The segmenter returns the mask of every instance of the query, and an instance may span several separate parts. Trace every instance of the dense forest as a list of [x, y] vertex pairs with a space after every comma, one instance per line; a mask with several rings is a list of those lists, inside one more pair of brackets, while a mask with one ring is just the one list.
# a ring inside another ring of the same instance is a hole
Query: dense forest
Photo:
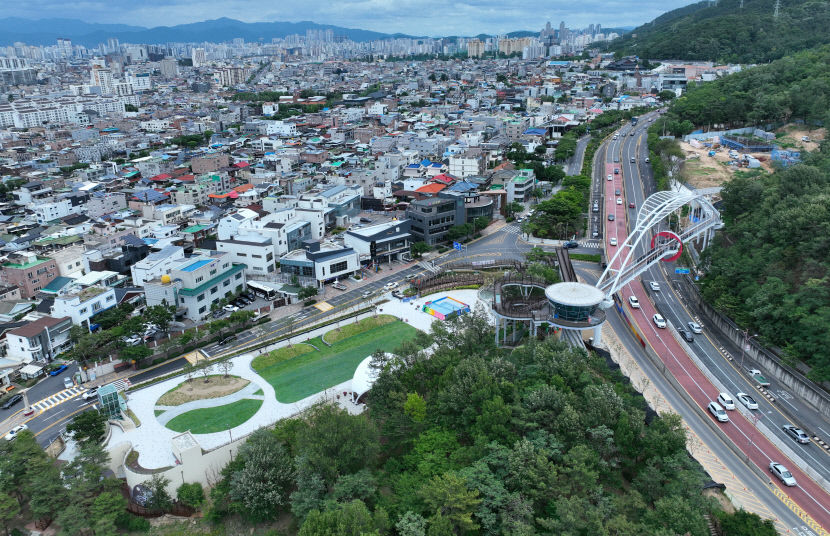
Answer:
[[[686, 438], [680, 419], [674, 415], [648, 415], [644, 401], [601, 357], [565, 346], [554, 339], [530, 343], [513, 351], [496, 348], [485, 314], [478, 312], [447, 323], [435, 322], [431, 334], [416, 343], [406, 343], [393, 355], [374, 354], [373, 365], [381, 373], [369, 396], [367, 413], [352, 416], [335, 406], [318, 406], [299, 418], [278, 422], [276, 429], [257, 431], [222, 473], [222, 480], [211, 492], [207, 518], [219, 522], [231, 515], [254, 521], [288, 519], [301, 536], [395, 534], [405, 536], [475, 534], [638, 535], [709, 534], [703, 515], [714, 506], [700, 492], [707, 478], [685, 450]], [[429, 359], [423, 348], [432, 343]]]
[[677, 135], [683, 134], [683, 128], [677, 128], [677, 122], [687, 121], [701, 127], [721, 124], [730, 127], [799, 121], [812, 125], [827, 123], [830, 119], [830, 44], [809, 50], [802, 51], [765, 65], [752, 68], [714, 81], [691, 86], [685, 94], [674, 101], [668, 113], [660, 121], [666, 121], [667, 132]]
[[782, 0], [778, 17], [774, 17], [775, 0], [721, 0], [714, 3], [704, 1], [669, 12], [610, 43], [609, 49], [621, 55], [636, 55], [645, 59], [679, 59], [712, 61], [722, 63], [765, 63], [807, 48], [830, 43], [830, 2], [814, 0]]
[[725, 224], [713, 247], [704, 252], [704, 260], [708, 265], [707, 274], [702, 283], [703, 296], [712, 304], [761, 337], [762, 342], [781, 347], [788, 358], [802, 361], [813, 367], [809, 376], [816, 381], [830, 380], [830, 242], [830, 142], [824, 141], [817, 153], [807, 155], [805, 163], [770, 175], [737, 176], [724, 186], [722, 214]]

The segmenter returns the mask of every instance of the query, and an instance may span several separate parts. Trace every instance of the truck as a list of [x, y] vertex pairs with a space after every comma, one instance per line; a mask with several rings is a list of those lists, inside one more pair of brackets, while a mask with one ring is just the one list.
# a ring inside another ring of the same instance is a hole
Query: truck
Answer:
[[756, 369], [750, 369], [749, 372], [750, 377], [759, 385], [763, 387], [770, 387], [770, 382], [762, 374], [760, 370]]
[[631, 119], [631, 123], [632, 125], [636, 125], [638, 122], [638, 117], [632, 117]]

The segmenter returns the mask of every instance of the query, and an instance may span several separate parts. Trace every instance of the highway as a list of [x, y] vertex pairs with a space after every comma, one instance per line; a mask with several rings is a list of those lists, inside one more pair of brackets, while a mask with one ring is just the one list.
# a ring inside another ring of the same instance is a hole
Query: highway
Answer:
[[[640, 331], [668, 369], [694, 400], [698, 407], [696, 411], [680, 413], [687, 419], [700, 417], [710, 418], [705, 408], [708, 402], [715, 399], [719, 390], [686, 354], [684, 346], [674, 334], [672, 327], [692, 319], [683, 317], [683, 308], [660, 269], [654, 268], [643, 276], [643, 280], [660, 282], [661, 292], [647, 292], [641, 281], [633, 281], [619, 292], [627, 312], [638, 324]], [[631, 125], [621, 129], [619, 139], [608, 142], [608, 150], [604, 157], [605, 169], [597, 172], [613, 175], [613, 180], [608, 182], [602, 174], [595, 179], [604, 185], [604, 208], [606, 214], [614, 214], [615, 221], [604, 220], [606, 227], [605, 245], [610, 260], [617, 248], [622, 246], [647, 192], [654, 190], [650, 167], [646, 164], [645, 129], [648, 125], [642, 122], [634, 129], [635, 135], [630, 137]], [[739, 447], [762, 474], [766, 474], [768, 462], [781, 461], [792, 471], [800, 486], [786, 489], [776, 481], [764, 501], [771, 506], [777, 500], [791, 499], [797, 504], [791, 509], [808, 513], [815, 522], [809, 526], [818, 532], [823, 527], [830, 527], [830, 496], [776, 446], [797, 446], [792, 440], [785, 437], [778, 426], [772, 432], [774, 443], [760, 432], [753, 422], [739, 411], [730, 411], [730, 422], [718, 425], [727, 438]], [[651, 319], [658, 308], [670, 325], [667, 329], [658, 329]], [[706, 350], [705, 345], [723, 360], [716, 348], [708, 343], [704, 343], [705, 337], [697, 336], [693, 346], [697, 349]], [[702, 438], [708, 445], [724, 439], [704, 430]], [[771, 419], [775, 416], [773, 410], [765, 406], [755, 414]], [[641, 309], [631, 309], [627, 302], [630, 295], [636, 296], [641, 304]], [[704, 363], [705, 368], [713, 365], [712, 371], [726, 374], [727, 368], [715, 366], [715, 362]], [[742, 391], [755, 394], [754, 388], [744, 381]], [[617, 167], [622, 169], [621, 177], [612, 171]], [[611, 246], [611, 238], [616, 238], [618, 246]], [[630, 201], [634, 201], [635, 209], [627, 208]], [[616, 197], [622, 197], [623, 204], [617, 204]], [[620, 196], [615, 193], [617, 189], [622, 190]]]

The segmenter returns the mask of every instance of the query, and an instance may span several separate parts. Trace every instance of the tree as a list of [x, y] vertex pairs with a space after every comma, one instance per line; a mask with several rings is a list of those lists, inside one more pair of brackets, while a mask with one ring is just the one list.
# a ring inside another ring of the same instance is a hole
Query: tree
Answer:
[[660, 91], [657, 95], [658, 98], [665, 102], [670, 101], [676, 98], [676, 94], [674, 91], [668, 90], [663, 90], [665, 91]]
[[192, 483], [183, 483], [177, 490], [177, 500], [184, 505], [194, 508], [199, 508], [205, 500], [204, 491], [202, 485], [197, 482]]
[[223, 377], [227, 378], [229, 376], [229, 372], [233, 369], [234, 363], [230, 359], [226, 359], [221, 361], [217, 364], [218, 369], [223, 373]]
[[116, 536], [117, 532], [116, 525], [116, 518], [127, 508], [127, 501], [120, 493], [116, 492], [105, 491], [96, 497], [90, 510], [90, 519], [96, 536]]
[[313, 286], [306, 286], [301, 288], [298, 292], [298, 297], [300, 300], [304, 300], [318, 294], [318, 289]]
[[295, 474], [293, 461], [282, 443], [277, 440], [269, 430], [261, 429], [253, 433], [239, 451], [238, 455], [243, 467], [230, 477], [230, 497], [239, 503], [244, 514], [252, 520], [264, 520], [273, 519], [281, 509], [289, 504], [288, 498]]
[[203, 363], [199, 364], [197, 362], [198, 370], [202, 375], [204, 379], [204, 383], [209, 383], [209, 377], [213, 372], [214, 368], [214, 364], [208, 361], [204, 361]]
[[375, 478], [368, 469], [363, 469], [355, 473], [340, 476], [334, 486], [331, 495], [333, 499], [339, 502], [347, 502], [358, 499], [370, 506], [374, 503], [374, 498], [377, 488], [377, 482]]
[[411, 252], [415, 258], [421, 258], [422, 254], [430, 251], [431, 247], [427, 243], [423, 241], [414, 242], [411, 247]]
[[720, 525], [723, 534], [731, 536], [775, 536], [777, 532], [772, 521], [767, 519], [763, 519], [756, 514], [740, 509], [732, 514], [722, 511], [716, 511], [715, 515]]
[[474, 229], [477, 232], [484, 229], [488, 226], [490, 222], [488, 218], [482, 216], [474, 219], [473, 223]]
[[514, 216], [515, 214], [520, 213], [524, 210], [524, 206], [520, 203], [516, 202], [506, 203], [505, 208], [506, 216], [509, 218]]
[[69, 501], [69, 491], [63, 485], [60, 472], [51, 459], [47, 460], [33, 460], [29, 468], [26, 489], [26, 493], [29, 497], [29, 509], [33, 519], [50, 521], [66, 506]]
[[80, 443], [89, 442], [98, 442], [102, 440], [106, 431], [107, 418], [98, 411], [93, 409], [80, 413], [67, 425], [66, 430], [69, 433]]
[[164, 510], [168, 510], [172, 504], [172, 500], [167, 490], [170, 480], [158, 473], [152, 475], [150, 480], [144, 482], [144, 486], [149, 490], [149, 497], [146, 506], [151, 509]]
[[335, 534], [339, 536], [359, 536], [371, 534], [374, 528], [374, 521], [367, 507], [362, 501], [356, 500], [345, 504], [340, 504], [331, 509], [321, 512], [317, 510], [311, 511], [305, 520], [299, 532], [299, 536], [327, 536]]
[[16, 499], [5, 492], [0, 492], [0, 522], [4, 527], [6, 536], [9, 536], [9, 530], [12, 521], [14, 521], [20, 513], [21, 509]]
[[173, 314], [176, 307], [163, 305], [148, 306], [143, 313], [143, 317], [146, 321], [155, 325], [159, 328], [159, 330], [166, 333], [170, 323], [173, 319]]
[[427, 521], [420, 515], [411, 511], [406, 511], [401, 517], [395, 526], [399, 536], [426, 536], [426, 531]]
[[478, 497], [478, 490], [468, 490], [466, 480], [451, 471], [440, 476], [433, 477], [430, 481], [424, 484], [419, 491], [419, 495], [434, 514], [433, 519], [442, 518], [449, 522], [456, 531], [468, 531], [477, 529], [478, 525], [472, 518], [473, 513], [481, 501]]
[[426, 404], [422, 397], [417, 393], [408, 393], [404, 407], [404, 413], [410, 417], [414, 423], [418, 423], [423, 422], [426, 417]]

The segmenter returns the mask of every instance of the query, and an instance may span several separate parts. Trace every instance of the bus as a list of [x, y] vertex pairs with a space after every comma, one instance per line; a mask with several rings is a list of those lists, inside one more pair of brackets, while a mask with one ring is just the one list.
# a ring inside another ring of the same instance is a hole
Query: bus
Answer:
[[258, 296], [264, 299], [271, 301], [275, 300], [277, 297], [277, 291], [270, 287], [265, 285], [265, 284], [250, 280], [248, 280], [247, 285], [248, 289]]

